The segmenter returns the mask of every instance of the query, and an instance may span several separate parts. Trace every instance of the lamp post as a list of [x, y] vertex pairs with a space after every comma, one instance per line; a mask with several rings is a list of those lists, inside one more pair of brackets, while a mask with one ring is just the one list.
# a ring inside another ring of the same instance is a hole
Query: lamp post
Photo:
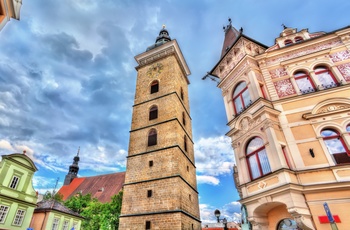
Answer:
[[220, 223], [221, 220], [224, 225], [224, 230], [228, 230], [227, 225], [227, 220], [226, 218], [220, 219], [220, 214], [221, 214], [219, 210], [217, 208], [214, 212], [214, 216], [215, 215], [217, 219], [217, 223]]

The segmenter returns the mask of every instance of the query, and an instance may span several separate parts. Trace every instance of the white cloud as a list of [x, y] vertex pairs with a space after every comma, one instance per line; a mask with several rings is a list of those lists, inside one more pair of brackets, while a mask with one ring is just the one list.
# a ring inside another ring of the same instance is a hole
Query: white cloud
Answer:
[[240, 222], [240, 213], [241, 203], [237, 202], [234, 201], [224, 205], [224, 206], [219, 208], [211, 206], [207, 204], [200, 204], [200, 214], [202, 222], [202, 224], [209, 223], [214, 223], [216, 222], [216, 218], [214, 214], [214, 212], [217, 208], [221, 212], [220, 219], [225, 218], [230, 222]]
[[1, 141], [0, 139], [0, 147], [1, 149], [5, 149], [9, 151], [14, 151], [14, 149], [11, 144], [7, 141], [2, 139]]
[[197, 178], [197, 183], [200, 184], [205, 184], [218, 185], [220, 182], [218, 178], [212, 176], [198, 175]]

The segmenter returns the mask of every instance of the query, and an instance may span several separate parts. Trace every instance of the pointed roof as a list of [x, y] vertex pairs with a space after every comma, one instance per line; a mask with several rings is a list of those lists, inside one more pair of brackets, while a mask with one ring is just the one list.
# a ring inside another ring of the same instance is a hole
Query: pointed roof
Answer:
[[232, 21], [230, 18], [228, 19], [229, 23], [225, 28], [225, 26], [223, 27], [225, 34], [225, 36], [222, 49], [221, 56], [222, 58], [230, 48], [232, 46], [239, 36], [243, 31], [242, 27], [240, 30], [240, 32], [234, 27], [232, 25]]
[[119, 172], [117, 173], [107, 174], [95, 176], [87, 177], [74, 178], [69, 185], [63, 185], [58, 192], [63, 196], [63, 200], [66, 200], [78, 193], [81, 193], [82, 195], [91, 194], [92, 198], [96, 198], [103, 203], [110, 202], [112, 196], [118, 194], [122, 188], [124, 184], [125, 178], [125, 172]]

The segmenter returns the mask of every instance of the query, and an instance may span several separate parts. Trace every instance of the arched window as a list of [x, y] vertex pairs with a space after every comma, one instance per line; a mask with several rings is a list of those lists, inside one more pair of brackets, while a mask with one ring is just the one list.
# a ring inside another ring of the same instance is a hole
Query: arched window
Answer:
[[346, 128], [346, 130], [349, 134], [350, 132], [350, 124], [348, 124]]
[[247, 86], [245, 82], [240, 82], [236, 87], [233, 94], [233, 101], [235, 113], [238, 114], [241, 112], [251, 104], [251, 101]]
[[151, 88], [150, 92], [151, 94], [155, 93], [159, 91], [159, 82], [156, 80], [151, 83]]
[[246, 157], [248, 164], [250, 172], [251, 178], [254, 179], [258, 178], [271, 172], [271, 170], [264, 143], [262, 139], [258, 137], [254, 137], [248, 144], [246, 150]]
[[294, 38], [295, 43], [297, 43], [303, 41], [303, 38], [299, 36]]
[[297, 225], [296, 221], [292, 219], [284, 219], [282, 220], [278, 223], [277, 230], [301, 230]]
[[302, 94], [306, 93], [313, 92], [315, 91], [315, 86], [310, 77], [306, 72], [302, 71], [296, 71], [298, 72], [294, 73], [295, 80]]
[[334, 77], [331, 72], [327, 67], [323, 66], [319, 66], [315, 68], [314, 71], [317, 77], [323, 88], [328, 88], [335, 87], [337, 83], [336, 79]]
[[293, 41], [289, 39], [288, 39], [284, 41], [285, 46], [289, 46], [289, 45], [293, 44]]
[[321, 135], [329, 153], [333, 156], [334, 159], [337, 164], [350, 163], [350, 152], [347, 148], [342, 138], [339, 133], [334, 130], [330, 129], [325, 129], [321, 131]]
[[148, 135], [148, 146], [152, 146], [157, 144], [157, 131], [155, 129], [151, 129]]
[[157, 119], [158, 117], [158, 107], [154, 105], [154, 106], [151, 107], [149, 111], [149, 120]]

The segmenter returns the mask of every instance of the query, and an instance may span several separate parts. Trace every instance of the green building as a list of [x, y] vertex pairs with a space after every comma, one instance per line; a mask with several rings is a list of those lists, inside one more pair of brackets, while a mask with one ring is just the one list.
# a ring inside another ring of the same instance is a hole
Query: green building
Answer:
[[17, 153], [6, 155], [2, 155], [2, 159], [0, 163], [0, 229], [9, 229], [13, 230], [20, 229], [25, 229], [29, 227], [36, 204], [37, 200], [37, 195], [32, 185], [32, 178], [37, 169], [32, 160], [26, 155], [24, 150], [23, 154]]

